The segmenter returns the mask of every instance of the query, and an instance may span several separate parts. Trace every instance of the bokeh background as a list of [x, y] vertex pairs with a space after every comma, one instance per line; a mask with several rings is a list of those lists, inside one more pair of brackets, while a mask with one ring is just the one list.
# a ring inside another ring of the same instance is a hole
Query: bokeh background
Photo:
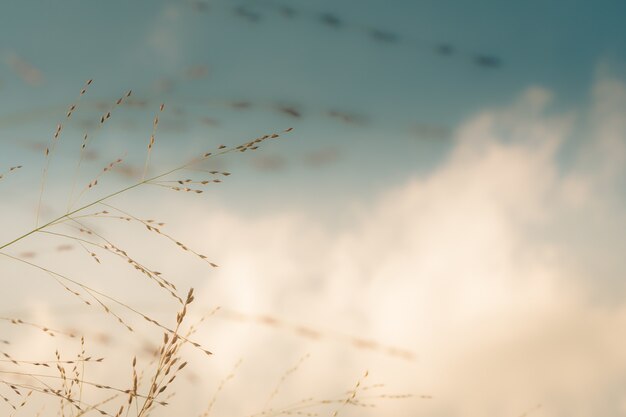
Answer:
[[[200, 415], [240, 359], [241, 363], [214, 403], [211, 415], [250, 416], [263, 410], [280, 378], [304, 357], [304, 361], [271, 400], [276, 408], [307, 398], [342, 398], [368, 370], [362, 401], [376, 408], [343, 406], [339, 415], [436, 416], [626, 416], [626, 290], [625, 283], [626, 41], [626, 6], [622, 1], [474, 2], [383, 0], [99, 1], [9, 1], [0, 6], [0, 171], [24, 165], [0, 181], [1, 243], [34, 228], [46, 148], [61, 121], [63, 128], [44, 187], [40, 216], [44, 221], [141, 178], [155, 115], [160, 117], [147, 175], [156, 175], [220, 145], [232, 146], [291, 127], [295, 130], [248, 153], [233, 152], [211, 160], [207, 168], [233, 173], [199, 195], [148, 186], [108, 201], [138, 217], [166, 222], [167, 231], [220, 266], [214, 269], [135, 224], [111, 219], [85, 220], [182, 288], [196, 287], [195, 318], [222, 307], [202, 324], [196, 338], [215, 354], [207, 358], [189, 349], [192, 372], [180, 383], [165, 415]], [[90, 351], [106, 355], [109, 366], [89, 367], [89, 376], [123, 385], [130, 380], [130, 357], [159, 342], [158, 332], [148, 327], [129, 335], [98, 310], [84, 306], [43, 272], [2, 256], [0, 303], [3, 318], [17, 317], [87, 334]], [[98, 264], [75, 242], [39, 233], [2, 252], [63, 272], [165, 321], [174, 319], [176, 304], [109, 255]], [[74, 353], [78, 343], [3, 323], [0, 339], [12, 341], [6, 349], [23, 358], [52, 357], [55, 347]], [[75, 198], [105, 165], [121, 157], [125, 160], [92, 189]], [[81, 171], [75, 170], [84, 133], [91, 139]], [[333, 405], [304, 410], [331, 416]], [[206, 173], [193, 172], [171, 177], [202, 179]], [[95, 80], [78, 102], [78, 94], [87, 79]], [[133, 95], [117, 107], [113, 104], [130, 89]], [[64, 116], [72, 103], [79, 103], [70, 120]], [[111, 119], [101, 126], [100, 117], [111, 110]], [[43, 414], [55, 415], [49, 403]], [[40, 410], [35, 403], [24, 415]]]

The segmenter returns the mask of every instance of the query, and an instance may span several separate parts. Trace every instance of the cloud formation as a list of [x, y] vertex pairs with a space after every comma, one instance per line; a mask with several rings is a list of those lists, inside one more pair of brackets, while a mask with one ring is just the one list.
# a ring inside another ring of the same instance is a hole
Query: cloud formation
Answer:
[[[318, 369], [311, 385], [344, 378], [344, 382], [357, 375], [365, 357], [369, 368], [411, 391], [426, 390], [436, 397], [428, 402], [390, 403], [393, 415], [477, 416], [492, 415], [519, 415], [541, 404], [533, 413], [538, 416], [620, 415], [626, 408], [626, 397], [618, 389], [626, 374], [626, 344], [619, 335], [626, 324], [623, 286], [618, 278], [625, 272], [623, 257], [624, 206], [619, 184], [623, 183], [626, 93], [622, 80], [600, 79], [594, 87], [589, 112], [551, 115], [549, 91], [532, 87], [507, 108], [485, 111], [468, 120], [455, 133], [456, 145], [445, 162], [427, 176], [413, 178], [378, 197], [373, 205], [356, 206], [351, 213], [352, 221], [336, 229], [320, 223], [313, 213], [278, 213], [252, 219], [221, 210], [210, 214], [201, 229], [214, 236], [229, 236], [227, 243], [210, 237], [198, 241], [224, 265], [205, 291], [205, 297], [245, 311], [274, 313], [317, 326], [357, 334], [414, 350], [420, 357], [416, 364], [389, 365], [388, 357], [330, 354], [326, 364], [341, 360], [341, 368]], [[585, 138], [580, 142], [574, 141], [582, 126]], [[274, 347], [261, 350], [271, 356]], [[244, 336], [238, 343], [253, 343]]]
[[[221, 265], [210, 273], [182, 258], [161, 257], [151, 260], [165, 272], [199, 282], [196, 308], [220, 306], [245, 313], [270, 315], [319, 330], [323, 336], [318, 340], [244, 323], [211, 319], [198, 337], [216, 353], [209, 361], [197, 361], [193, 371], [203, 380], [182, 392], [173, 406], [203, 407], [207, 392], [213, 392], [240, 357], [245, 359], [230, 390], [225, 389], [216, 405], [216, 415], [249, 415], [264, 404], [282, 373], [308, 351], [313, 357], [296, 372], [274, 401], [279, 404], [310, 396], [335, 395], [351, 388], [365, 369], [370, 369], [370, 383], [384, 382], [390, 386], [382, 392], [428, 394], [434, 398], [378, 402], [378, 412], [396, 416], [451, 416], [520, 415], [529, 410], [538, 417], [618, 416], [626, 412], [626, 397], [622, 390], [626, 373], [626, 343], [621, 335], [626, 323], [624, 243], [624, 182], [626, 87], [621, 80], [603, 77], [594, 85], [588, 110], [557, 115], [550, 107], [550, 92], [531, 87], [509, 106], [476, 114], [454, 132], [455, 145], [444, 162], [427, 175], [411, 177], [365, 203], [357, 201], [337, 216], [342, 221], [322, 220], [311, 207], [250, 215], [215, 204], [213, 208], [186, 205], [185, 223], [169, 225], [171, 232]], [[410, 362], [376, 351], [355, 348], [341, 335], [351, 335], [414, 351], [418, 359]], [[340, 415], [361, 415], [362, 410], [347, 408]], [[137, 303], [145, 302], [146, 293], [136, 292]]]

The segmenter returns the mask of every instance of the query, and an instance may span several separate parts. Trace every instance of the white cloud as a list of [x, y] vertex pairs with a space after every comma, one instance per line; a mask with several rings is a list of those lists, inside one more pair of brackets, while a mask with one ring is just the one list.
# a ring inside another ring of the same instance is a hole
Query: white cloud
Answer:
[[[224, 243], [203, 239], [207, 251], [216, 255], [225, 266], [205, 289], [205, 297], [247, 311], [270, 312], [324, 328], [351, 332], [415, 350], [421, 358], [417, 364], [398, 366], [386, 377], [403, 381], [408, 389], [425, 389], [437, 397], [428, 403], [409, 402], [391, 405], [394, 415], [415, 415], [417, 411], [432, 415], [518, 415], [541, 402], [537, 416], [619, 415], [623, 399], [617, 391], [626, 371], [626, 343], [618, 336], [626, 324], [623, 287], [616, 285], [613, 276], [624, 274], [619, 233], [597, 234], [612, 228], [624, 231], [623, 199], [615, 199], [615, 185], [624, 155], [626, 93], [620, 80], [600, 80], [595, 87], [589, 134], [575, 163], [560, 167], [559, 156], [580, 120], [571, 115], [547, 116], [548, 92], [534, 87], [507, 109], [487, 111], [466, 122], [456, 133], [457, 145], [447, 161], [426, 178], [414, 178], [379, 197], [376, 204], [356, 210], [354, 224], [341, 230], [328, 230], [316, 221], [314, 214], [294, 216], [282, 214], [254, 219], [241, 218], [235, 213], [212, 213], [201, 229], [230, 239]], [[323, 384], [333, 380], [349, 381], [364, 365], [343, 357], [342, 368], [318, 369], [310, 384]], [[384, 375], [389, 358], [369, 356], [367, 366]], [[611, 292], [620, 302], [608, 304], [597, 292]], [[262, 351], [271, 356], [274, 348], [270, 340]], [[252, 343], [243, 336], [239, 343]], [[610, 265], [597, 268], [606, 259]]]
[[[373, 204], [353, 209], [351, 223], [331, 227], [306, 210], [251, 216], [220, 208], [187, 207], [186, 224], [177, 228], [184, 241], [215, 259], [222, 267], [209, 273], [180, 259], [158, 258], [164, 271], [202, 283], [195, 307], [220, 305], [245, 312], [274, 315], [290, 322], [306, 324], [326, 332], [348, 334], [414, 350], [420, 359], [411, 363], [337, 342], [335, 336], [316, 342], [284, 332], [228, 322], [211, 321], [199, 336], [217, 354], [208, 361], [196, 362], [194, 371], [204, 376], [205, 385], [196, 384], [187, 392], [191, 406], [203, 406], [199, 398], [208, 396], [240, 356], [246, 359], [231, 388], [224, 391], [216, 410], [226, 415], [249, 414], [267, 398], [277, 380], [305, 351], [313, 354], [312, 362], [293, 375], [275, 402], [349, 389], [365, 368], [371, 369], [371, 382], [387, 382], [391, 393], [433, 394], [435, 399], [381, 402], [377, 412], [397, 416], [453, 416], [518, 415], [540, 403], [533, 416], [549, 417], [623, 414], [626, 397], [621, 391], [626, 373], [626, 344], [621, 336], [626, 325], [625, 291], [620, 279], [626, 270], [623, 259], [625, 222], [622, 192], [626, 101], [626, 86], [619, 80], [603, 79], [596, 83], [590, 110], [581, 114], [548, 115], [549, 92], [533, 87], [505, 109], [485, 111], [464, 123], [455, 133], [456, 145], [447, 160], [427, 176], [412, 178], [379, 196]], [[575, 157], [564, 163], [561, 150], [573, 146]], [[572, 143], [583, 125], [585, 141]], [[361, 410], [346, 409], [340, 415], [361, 415]]]

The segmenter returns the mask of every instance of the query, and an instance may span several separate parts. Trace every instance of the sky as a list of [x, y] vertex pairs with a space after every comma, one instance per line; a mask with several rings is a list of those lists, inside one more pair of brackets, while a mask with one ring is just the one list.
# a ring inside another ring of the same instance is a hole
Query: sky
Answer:
[[[201, 415], [210, 403], [212, 415], [249, 416], [308, 398], [339, 400], [301, 409], [318, 415], [469, 416], [497, 415], [551, 417], [626, 414], [626, 356], [621, 331], [626, 323], [625, 249], [626, 73], [626, 4], [616, 1], [583, 2], [409, 1], [115, 1], [95, 3], [65, 0], [58, 2], [7, 2], [0, 13], [0, 174], [21, 165], [0, 179], [0, 246], [50, 220], [146, 178], [174, 169], [208, 152], [216, 153], [276, 132], [280, 137], [261, 141], [258, 149], [215, 156], [163, 180], [211, 180], [207, 185], [191, 183], [201, 194], [171, 190], [178, 183], [145, 184], [77, 214], [108, 210], [110, 215], [164, 221], [163, 231], [219, 266], [215, 268], [134, 220], [86, 217], [85, 225], [175, 282], [180, 291], [195, 287], [194, 320], [221, 307], [201, 324], [195, 337], [215, 354], [206, 358], [193, 349], [185, 351], [193, 365], [162, 414]], [[132, 357], [160, 341], [160, 333], [119, 304], [114, 310], [139, 329], [130, 335], [102, 311], [85, 306], [36, 265], [61, 273], [159, 319], [171, 321], [177, 308], [172, 298], [103, 249], [60, 235], [38, 233], [0, 250], [0, 268], [5, 290], [0, 294], [0, 317], [18, 317], [57, 329], [74, 329], [87, 337], [88, 347], [111, 363], [130, 364]], [[54, 350], [77, 352], [76, 339], [42, 337], [39, 331], [0, 322], [11, 357], [52, 359]], [[87, 375], [121, 386], [129, 382], [131, 366], [93, 366]], [[73, 223], [45, 230], [94, 241]], [[52, 412], [54, 404], [36, 398], [21, 413]], [[355, 393], [361, 408], [343, 399]], [[89, 140], [78, 167], [84, 134]], [[145, 352], [139, 362], [149, 367]]]

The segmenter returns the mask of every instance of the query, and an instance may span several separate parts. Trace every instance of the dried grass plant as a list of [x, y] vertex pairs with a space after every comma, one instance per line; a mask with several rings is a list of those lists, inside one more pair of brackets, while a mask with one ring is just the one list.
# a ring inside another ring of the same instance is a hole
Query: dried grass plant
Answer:
[[[251, 152], [291, 131], [291, 128], [254, 138], [236, 146], [221, 145], [201, 153], [186, 163], [150, 175], [151, 154], [157, 142], [160, 115], [166, 110], [164, 103], [157, 107], [152, 126], [152, 131], [145, 145], [145, 161], [139, 177], [133, 182], [111, 192], [99, 192], [101, 183], [114, 171], [124, 164], [124, 158], [114, 159], [103, 167], [95, 177], [87, 178], [80, 173], [87, 162], [86, 155], [99, 129], [110, 121], [114, 112], [132, 96], [131, 90], [125, 93], [100, 116], [97, 130], [83, 134], [66, 205], [58, 215], [44, 219], [43, 206], [50, 180], [50, 168], [63, 140], [64, 126], [79, 109], [81, 99], [92, 85], [92, 80], [88, 80], [80, 91], [77, 101], [68, 108], [62, 122], [58, 124], [44, 153], [34, 226], [28, 227], [20, 234], [0, 242], [0, 257], [23, 266], [54, 283], [69, 297], [111, 319], [121, 331], [135, 332], [135, 323], [143, 322], [163, 335], [143, 359], [131, 354], [122, 365], [116, 366], [128, 375], [128, 385], [117, 386], [89, 379], [87, 368], [106, 364], [107, 358], [90, 355], [88, 347], [102, 342], [85, 332], [65, 330], [17, 317], [0, 317], [0, 327], [13, 326], [21, 331], [37, 332], [45, 337], [54, 337], [75, 341], [77, 353], [71, 354], [57, 350], [51, 358], [22, 358], [12, 349], [13, 343], [10, 337], [0, 337], [0, 397], [4, 403], [2, 415], [53, 415], [74, 417], [92, 415], [146, 417], [159, 408], [166, 408], [176, 390], [176, 379], [187, 366], [182, 350], [187, 346], [208, 356], [212, 352], [193, 338], [197, 329], [207, 316], [194, 325], [189, 324], [188, 312], [194, 300], [194, 288], [180, 289], [174, 281], [141, 261], [124, 248], [124, 243], [114, 240], [93, 223], [105, 221], [131, 222], [146, 229], [151, 236], [169, 241], [180, 250], [198, 258], [210, 268], [218, 267], [217, 263], [166, 231], [162, 222], [138, 216], [116, 204], [121, 197], [143, 187], [157, 187], [173, 193], [202, 194], [209, 186], [220, 182], [231, 174], [225, 171], [206, 169], [207, 160], [238, 152]], [[106, 267], [110, 259], [119, 259], [130, 267], [129, 273], [134, 273], [179, 306], [172, 323], [154, 317], [93, 284], [49, 266], [17, 249], [45, 236], [57, 239], [57, 250], [74, 246], [83, 250], [71, 256], [92, 258], [95, 266]], [[282, 406], [272, 405], [283, 383], [305, 361], [306, 356], [284, 374], [255, 416], [303, 415], [312, 417], [320, 407], [333, 417], [343, 413], [347, 406], [373, 407], [371, 400], [378, 398], [402, 398], [406, 396], [362, 395], [368, 391], [375, 391], [380, 385], [365, 385], [367, 372], [358, 380], [352, 389], [332, 399], [317, 399], [310, 397]], [[223, 379], [214, 395], [207, 394], [207, 408], [199, 415], [207, 417], [211, 416], [217, 396], [236, 373], [237, 364], [230, 375]], [[389, 354], [408, 357], [411, 353], [378, 346], [375, 342], [358, 339], [352, 342], [365, 348], [387, 349]], [[0, 185], [6, 186], [11, 177], [23, 170], [21, 165], [15, 165], [0, 174]], [[314, 334], [316, 338], [323, 333], [297, 326], [290, 330], [308, 337]], [[278, 319], [263, 317], [259, 323], [290, 328]], [[3, 291], [11, 293], [11, 284], [5, 285]], [[8, 276], [9, 270], [3, 270], [1, 274]]]

